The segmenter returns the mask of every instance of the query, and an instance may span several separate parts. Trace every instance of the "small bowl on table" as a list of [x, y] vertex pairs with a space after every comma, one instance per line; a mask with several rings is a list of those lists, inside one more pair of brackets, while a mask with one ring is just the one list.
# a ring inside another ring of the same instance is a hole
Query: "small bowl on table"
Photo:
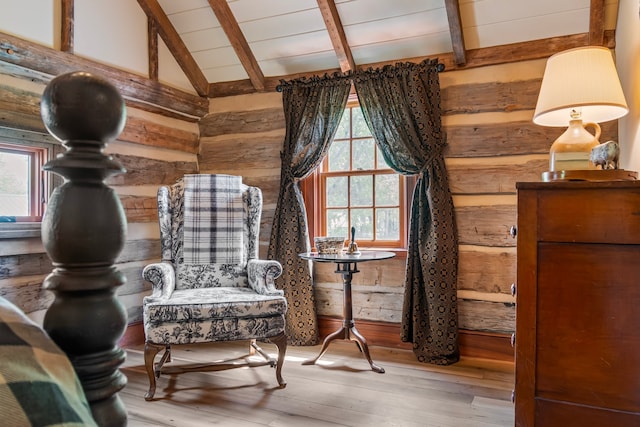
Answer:
[[344, 248], [346, 238], [342, 237], [336, 237], [320, 236], [314, 238], [315, 246], [318, 254], [339, 254]]

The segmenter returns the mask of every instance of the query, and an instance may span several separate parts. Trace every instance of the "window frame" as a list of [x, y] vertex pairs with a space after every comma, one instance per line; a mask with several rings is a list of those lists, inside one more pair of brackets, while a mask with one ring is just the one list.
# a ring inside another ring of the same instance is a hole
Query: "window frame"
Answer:
[[36, 191], [31, 194], [31, 203], [35, 203], [38, 207], [35, 215], [16, 217], [16, 222], [0, 223], [0, 240], [5, 239], [40, 237], [41, 233], [41, 222], [50, 196], [55, 188], [63, 183], [63, 178], [55, 174], [43, 171], [43, 166], [59, 154], [65, 151], [60, 142], [49, 135], [40, 132], [0, 127], [0, 146], [9, 150], [14, 150], [21, 153], [31, 153], [37, 164], [32, 170], [31, 185]]
[[29, 215], [23, 216], [14, 216], [17, 222], [41, 222], [44, 211], [44, 207], [47, 200], [44, 194], [48, 179], [42, 168], [47, 159], [48, 149], [43, 147], [38, 147], [30, 145], [22, 145], [6, 143], [0, 137], [0, 152], [5, 153], [28, 156], [29, 160], [29, 200], [28, 204], [29, 208]]
[[[300, 182], [300, 186], [303, 196], [309, 230], [310, 240], [313, 246], [314, 237], [326, 235], [325, 212], [325, 186], [324, 182], [328, 176], [340, 176], [377, 175], [370, 170], [362, 171], [352, 170], [348, 173], [327, 171], [328, 166], [325, 158], [320, 165], [307, 177]], [[399, 241], [374, 241], [358, 239], [356, 234], [356, 240], [360, 249], [389, 250], [399, 252], [405, 252], [408, 246], [408, 236], [412, 194], [416, 181], [415, 177], [399, 174], [391, 169], [387, 170], [383, 169], [381, 174], [393, 173], [399, 175], [400, 187], [399, 201], [400, 213], [400, 230]], [[351, 96], [345, 108], [359, 107], [357, 97]], [[362, 138], [354, 138], [350, 134], [349, 143]]]

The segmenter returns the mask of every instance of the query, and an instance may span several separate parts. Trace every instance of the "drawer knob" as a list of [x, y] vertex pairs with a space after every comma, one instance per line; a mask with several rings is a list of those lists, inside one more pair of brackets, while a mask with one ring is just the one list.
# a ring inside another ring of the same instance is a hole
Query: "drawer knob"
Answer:
[[517, 227], [515, 226], [511, 226], [509, 232], [509, 233], [513, 239], [514, 238], [517, 236]]
[[512, 283], [510, 289], [512, 297], [513, 296], [517, 295], [516, 294], [516, 284], [514, 283]]
[[511, 346], [514, 347], [515, 345], [516, 339], [516, 335], [517, 334], [513, 333], [511, 335]]

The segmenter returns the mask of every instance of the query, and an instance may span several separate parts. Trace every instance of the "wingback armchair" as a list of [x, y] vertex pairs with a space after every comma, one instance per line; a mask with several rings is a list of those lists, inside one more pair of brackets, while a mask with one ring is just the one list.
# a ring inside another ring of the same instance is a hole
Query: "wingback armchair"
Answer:
[[[241, 225], [237, 241], [241, 246], [240, 257], [232, 263], [185, 263], [188, 240], [185, 245], [185, 235], [193, 239], [192, 221], [185, 224], [185, 187], [189, 188], [190, 179], [213, 180], [229, 176], [211, 175], [188, 175], [171, 186], [160, 187], [157, 194], [162, 256], [163, 261], [145, 266], [142, 276], [152, 284], [152, 294], [143, 299], [143, 318], [145, 337], [144, 360], [150, 384], [145, 400], [153, 400], [157, 378], [164, 373], [178, 373], [196, 371], [211, 371], [246, 366], [253, 367], [267, 365], [275, 368], [277, 381], [280, 387], [286, 386], [281, 374], [288, 340], [284, 332], [287, 303], [282, 291], [275, 288], [274, 280], [282, 273], [282, 267], [278, 261], [258, 259], [259, 232], [262, 204], [262, 194], [260, 188], [239, 184], [241, 210]], [[163, 364], [171, 361], [171, 346], [175, 345], [245, 340], [250, 341], [249, 352], [244, 358], [206, 364], [172, 366]], [[268, 340], [278, 347], [278, 359], [270, 356], [256, 344], [256, 340]], [[215, 247], [218, 241], [226, 242], [228, 235], [208, 238]], [[264, 357], [264, 361], [249, 360], [257, 352]], [[161, 349], [165, 350], [157, 364], [154, 360]], [[206, 221], [205, 228], [215, 228]]]

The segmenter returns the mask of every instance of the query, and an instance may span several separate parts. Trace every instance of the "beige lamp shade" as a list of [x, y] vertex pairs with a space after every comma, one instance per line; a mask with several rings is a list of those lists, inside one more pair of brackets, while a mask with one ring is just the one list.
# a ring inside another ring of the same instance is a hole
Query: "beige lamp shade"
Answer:
[[[548, 59], [534, 115], [533, 122], [543, 126], [567, 126], [571, 119], [581, 119], [585, 122], [593, 122], [597, 123], [609, 121], [623, 116], [629, 112], [610, 49], [604, 47], [590, 46], [567, 50], [554, 55]], [[572, 115], [572, 110], [581, 115]]]

